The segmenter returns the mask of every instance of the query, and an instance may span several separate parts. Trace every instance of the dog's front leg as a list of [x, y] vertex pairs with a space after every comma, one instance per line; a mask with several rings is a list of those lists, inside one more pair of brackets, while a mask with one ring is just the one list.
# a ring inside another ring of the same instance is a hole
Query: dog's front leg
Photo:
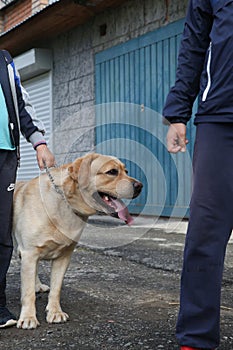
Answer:
[[59, 323], [66, 322], [69, 317], [66, 313], [62, 311], [60, 304], [60, 296], [63, 279], [66, 271], [69, 265], [70, 260], [73, 249], [72, 251], [64, 256], [58, 258], [52, 262], [51, 280], [49, 298], [47, 308], [46, 306], [47, 315], [46, 319], [48, 323]]
[[17, 323], [18, 328], [28, 329], [32, 329], [38, 327], [39, 323], [36, 317], [35, 294], [35, 280], [37, 265], [37, 257], [35, 252], [21, 252], [21, 303], [22, 305], [21, 310], [20, 317]]
[[38, 274], [38, 265], [37, 263], [36, 276], [35, 289], [36, 293], [47, 292], [50, 290], [49, 286], [46, 285], [41, 282]]

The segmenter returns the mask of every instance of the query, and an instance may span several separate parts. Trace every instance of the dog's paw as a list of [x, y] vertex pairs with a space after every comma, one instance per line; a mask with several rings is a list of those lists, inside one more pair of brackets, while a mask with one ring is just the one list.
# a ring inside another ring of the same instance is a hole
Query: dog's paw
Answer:
[[45, 292], [49, 292], [50, 288], [48, 285], [44, 284], [41, 283], [41, 284], [36, 285], [36, 293], [38, 293], [43, 292], [41, 293]]
[[38, 328], [36, 327], [40, 325], [40, 324], [37, 319], [36, 317], [22, 317], [24, 318], [20, 318], [17, 323], [17, 328], [26, 329], [33, 329]]
[[58, 312], [53, 311], [49, 311], [48, 310], [46, 319], [48, 323], [62, 323], [66, 322], [69, 318], [68, 314], [64, 313], [66, 312], [60, 311], [56, 311]]

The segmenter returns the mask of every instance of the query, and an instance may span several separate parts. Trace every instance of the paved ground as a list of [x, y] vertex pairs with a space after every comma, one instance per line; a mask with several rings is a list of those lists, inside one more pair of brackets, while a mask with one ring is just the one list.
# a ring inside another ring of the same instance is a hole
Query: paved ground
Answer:
[[[22, 350], [37, 349], [120, 350], [128, 349], [137, 350], [157, 350], [161, 349], [170, 350], [178, 349], [174, 334], [175, 323], [178, 309], [179, 293], [179, 278], [182, 260], [182, 251], [187, 223], [161, 220], [139, 218], [131, 228], [121, 224], [117, 221], [103, 217], [91, 219], [81, 239], [81, 245], [75, 250], [70, 267], [66, 275], [62, 292], [62, 308], [70, 315], [70, 320], [65, 324], [48, 325], [45, 321], [44, 310], [46, 306], [47, 294], [37, 294], [37, 301], [38, 316], [41, 326], [35, 330], [28, 331], [11, 328], [0, 331], [0, 349]], [[233, 350], [233, 336], [232, 332], [233, 316], [232, 286], [233, 282], [233, 245], [231, 241], [228, 247], [222, 294], [222, 317], [221, 326], [222, 330], [220, 350]], [[20, 304], [20, 291], [19, 262], [14, 256], [9, 272], [8, 283], [9, 307], [15, 314], [19, 316]], [[49, 264], [43, 262], [40, 270], [42, 279], [45, 283], [49, 283]]]

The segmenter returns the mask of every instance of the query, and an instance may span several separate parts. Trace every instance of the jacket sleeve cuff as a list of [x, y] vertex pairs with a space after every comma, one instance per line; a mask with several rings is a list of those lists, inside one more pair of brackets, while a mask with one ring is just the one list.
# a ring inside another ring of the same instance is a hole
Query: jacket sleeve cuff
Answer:
[[44, 144], [46, 145], [47, 144], [46, 141], [43, 136], [41, 132], [37, 131], [33, 133], [29, 138], [30, 143], [33, 145], [34, 149], [36, 149], [39, 145]]
[[164, 125], [168, 125], [176, 123], [182, 123], [186, 125], [189, 120], [190, 119], [188, 119], [184, 117], [183, 118], [181, 117], [163, 117], [163, 123]]

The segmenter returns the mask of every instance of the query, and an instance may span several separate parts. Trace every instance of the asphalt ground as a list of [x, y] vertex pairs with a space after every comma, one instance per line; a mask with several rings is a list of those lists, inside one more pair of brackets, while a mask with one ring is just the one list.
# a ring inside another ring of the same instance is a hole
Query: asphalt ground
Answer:
[[[24, 330], [15, 328], [1, 329], [0, 334], [0, 349], [22, 350], [41, 349], [114, 350], [123, 349], [141, 350], [145, 349], [152, 350], [158, 349], [174, 350], [178, 348], [174, 333], [177, 314], [179, 306], [179, 282], [182, 263], [182, 254], [187, 222], [163, 220], [154, 218], [137, 218], [133, 226], [129, 227], [106, 217], [95, 217], [90, 219], [79, 244], [73, 254], [71, 263], [65, 277], [62, 291], [61, 302], [63, 310], [69, 314], [70, 318], [68, 322], [63, 324], [47, 324], [45, 320], [45, 310], [48, 294], [37, 294], [37, 312], [41, 326], [34, 330]], [[233, 350], [233, 336], [232, 332], [233, 318], [233, 302], [232, 298], [233, 274], [233, 245], [231, 240], [228, 246], [222, 291], [221, 326], [221, 350]], [[20, 310], [20, 261], [14, 254], [8, 275], [8, 284], [7, 291], [9, 308], [18, 317]], [[49, 283], [50, 269], [50, 262], [42, 262], [40, 268], [40, 277], [44, 283]]]

